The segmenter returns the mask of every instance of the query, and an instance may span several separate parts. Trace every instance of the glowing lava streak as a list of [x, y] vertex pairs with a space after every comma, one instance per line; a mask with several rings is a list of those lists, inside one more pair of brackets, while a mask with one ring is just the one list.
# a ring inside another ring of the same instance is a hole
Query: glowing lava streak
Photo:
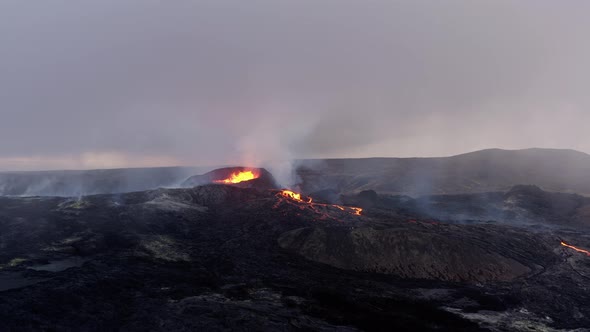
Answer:
[[315, 209], [316, 206], [327, 207], [334, 207], [342, 211], [349, 212], [355, 215], [361, 216], [362, 208], [354, 207], [343, 206], [330, 204], [314, 203], [311, 197], [307, 197], [307, 201], [303, 199], [300, 193], [297, 193], [290, 190], [282, 190], [279, 195], [301, 203], [307, 203], [314, 211], [318, 213], [323, 214], [323, 213]]
[[362, 208], [354, 207], [350, 207], [354, 212], [354, 214], [360, 216], [362, 211], [364, 210]]
[[300, 193], [298, 193], [288, 190], [282, 190], [281, 193], [281, 195], [299, 202], [312, 203], [312, 198], [307, 198], [309, 199], [307, 202], [302, 199]]
[[222, 180], [218, 180], [214, 181], [215, 183], [234, 184], [242, 182], [249, 181], [255, 179], [259, 177], [259, 175], [254, 172], [250, 170], [248, 171], [242, 171], [233, 173], [229, 178]]
[[578, 252], [583, 253], [590, 257], [590, 251], [589, 251], [582, 249], [576, 247], [568, 244], [562, 241], [561, 240], [561, 245], [574, 250]]

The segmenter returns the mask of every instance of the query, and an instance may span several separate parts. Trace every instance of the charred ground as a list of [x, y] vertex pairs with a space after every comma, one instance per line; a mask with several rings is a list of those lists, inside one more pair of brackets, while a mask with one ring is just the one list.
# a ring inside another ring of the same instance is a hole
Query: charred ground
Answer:
[[522, 330], [549, 328], [583, 328], [588, 326], [590, 295], [585, 291], [590, 273], [590, 258], [560, 245], [561, 239], [588, 249], [590, 241], [585, 232], [539, 231], [507, 225], [473, 224], [451, 224], [421, 217], [409, 218], [390, 208], [365, 206], [362, 217], [328, 204], [316, 206], [286, 198], [273, 189], [241, 188], [225, 185], [206, 185], [187, 189], [165, 189], [117, 195], [97, 195], [80, 198], [0, 198], [0, 291], [0, 322], [2, 329], [67, 330], [228, 330], [266, 329], [271, 330], [431, 330], [435, 331]]

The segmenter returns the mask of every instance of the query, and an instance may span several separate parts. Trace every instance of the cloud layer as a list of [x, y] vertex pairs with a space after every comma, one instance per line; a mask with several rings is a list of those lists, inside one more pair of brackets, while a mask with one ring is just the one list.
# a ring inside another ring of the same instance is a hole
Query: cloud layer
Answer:
[[307, 157], [440, 156], [491, 147], [511, 148], [540, 147], [574, 148], [590, 153], [587, 125], [590, 121], [590, 63], [588, 2], [518, 1], [355, 1], [349, 0], [299, 1], [126, 1], [108, 0], [87, 3], [52, 0], [34, 4], [21, 1], [3, 1], [0, 9], [0, 169], [89, 168], [178, 164], [205, 165], [248, 162], [253, 163]]

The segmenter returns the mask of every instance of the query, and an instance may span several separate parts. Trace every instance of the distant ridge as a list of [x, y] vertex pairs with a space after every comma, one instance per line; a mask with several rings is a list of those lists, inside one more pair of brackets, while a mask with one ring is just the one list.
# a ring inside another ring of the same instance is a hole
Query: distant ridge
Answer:
[[385, 193], [405, 194], [415, 196], [429, 194], [451, 194], [496, 191], [508, 191], [513, 185], [525, 184], [536, 185], [548, 191], [571, 192], [590, 195], [590, 155], [576, 150], [531, 148], [520, 150], [487, 149], [448, 157], [338, 159], [314, 160], [300, 160], [297, 174], [301, 180], [301, 186], [307, 193], [327, 189], [334, 189], [340, 192], [356, 192], [369, 189]]

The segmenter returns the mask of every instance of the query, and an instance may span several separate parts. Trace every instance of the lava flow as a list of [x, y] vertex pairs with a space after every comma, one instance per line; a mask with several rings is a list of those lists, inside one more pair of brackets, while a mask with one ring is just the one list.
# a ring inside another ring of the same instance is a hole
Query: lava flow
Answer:
[[251, 170], [247, 170], [249, 171], [244, 171], [236, 172], [232, 173], [230, 177], [226, 179], [220, 180], [216, 180], [214, 181], [215, 183], [234, 184], [247, 181], [253, 180], [259, 177], [260, 176], [258, 173]]
[[307, 197], [307, 199], [303, 199], [301, 194], [290, 190], [281, 190], [277, 195], [278, 197], [283, 198], [287, 198], [293, 201], [300, 203], [304, 203], [313, 210], [324, 217], [328, 217], [327, 214], [317, 209], [317, 207], [333, 207], [338, 209], [342, 211], [348, 212], [352, 214], [360, 216], [363, 209], [361, 208], [344, 206], [332, 204], [314, 203], [311, 197]]
[[311, 204], [312, 202], [312, 198], [310, 197], [308, 197], [308, 201], [304, 201], [301, 197], [301, 194], [288, 190], [283, 190], [279, 193], [283, 196], [299, 202], [302, 202]]
[[561, 245], [574, 250], [578, 252], [583, 253], [590, 257], [590, 251], [589, 251], [582, 249], [579, 248], [572, 245], [570, 245], [562, 241], [561, 240]]

